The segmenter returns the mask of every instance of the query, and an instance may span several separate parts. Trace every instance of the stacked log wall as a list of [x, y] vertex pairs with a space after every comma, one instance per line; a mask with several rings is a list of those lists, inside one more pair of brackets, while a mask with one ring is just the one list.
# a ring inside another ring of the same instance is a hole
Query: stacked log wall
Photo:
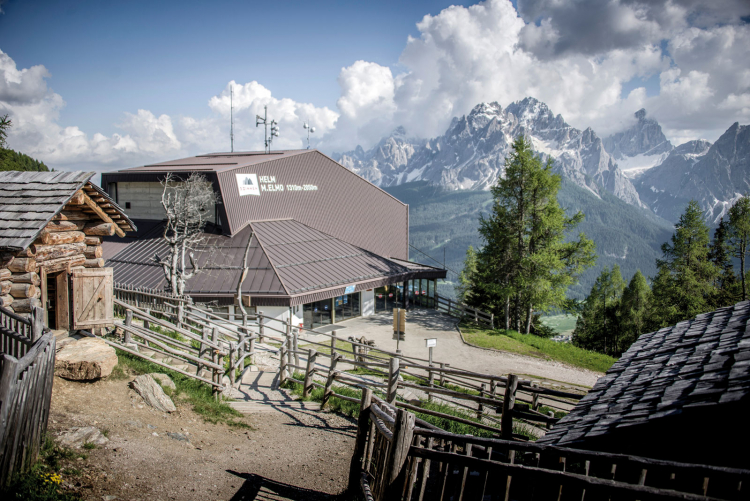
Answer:
[[103, 268], [104, 263], [101, 237], [115, 235], [115, 229], [113, 223], [105, 223], [96, 215], [85, 209], [83, 195], [79, 193], [71, 199], [64, 209], [47, 224], [38, 237], [29, 247], [17, 252], [0, 254], [0, 306], [12, 309], [15, 313], [29, 313], [35, 306], [43, 307], [40, 300], [42, 291], [41, 276], [42, 267], [48, 274], [64, 270], [69, 272], [76, 268]]

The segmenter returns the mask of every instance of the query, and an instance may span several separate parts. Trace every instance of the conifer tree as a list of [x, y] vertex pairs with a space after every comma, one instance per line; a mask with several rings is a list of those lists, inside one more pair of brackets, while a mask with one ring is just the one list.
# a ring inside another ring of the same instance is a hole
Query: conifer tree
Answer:
[[750, 242], [750, 200], [747, 196], [743, 196], [729, 209], [729, 241], [733, 250], [734, 256], [740, 259], [741, 297], [743, 301], [747, 300], [747, 290], [745, 276], [745, 260], [748, 250], [748, 245]]
[[653, 304], [650, 328], [657, 328], [677, 323], [712, 309], [715, 293], [715, 280], [719, 272], [718, 267], [708, 259], [709, 253], [709, 229], [704, 221], [700, 207], [696, 201], [691, 201], [677, 223], [675, 232], [671, 238], [671, 243], [667, 242], [662, 245], [663, 259], [657, 259], [657, 274], [653, 282]]
[[580, 212], [569, 219], [556, 200], [561, 181], [560, 176], [552, 173], [552, 158], [544, 165], [533, 153], [530, 142], [520, 135], [514, 142], [512, 152], [505, 160], [505, 173], [492, 188], [493, 206], [490, 217], [480, 217], [480, 232], [485, 244], [478, 256], [477, 269], [482, 278], [476, 281], [485, 290], [473, 296], [490, 295], [481, 299], [499, 316], [499, 305], [504, 305], [505, 324], [515, 326], [519, 331], [530, 333], [534, 311], [543, 311], [552, 306], [560, 306], [565, 300], [565, 291], [585, 269], [593, 265], [595, 258], [593, 242], [580, 233], [577, 240], [565, 242], [565, 232], [574, 228], [584, 217]]
[[576, 324], [572, 339], [573, 344], [582, 348], [607, 354], [619, 354], [620, 344], [620, 304], [625, 284], [618, 265], [614, 265], [611, 269], [605, 267], [597, 278], [589, 295], [584, 302], [584, 306]]
[[732, 305], [741, 299], [741, 286], [734, 271], [732, 260], [732, 250], [729, 240], [729, 222], [723, 217], [714, 233], [709, 253], [709, 259], [718, 267], [718, 274], [715, 282], [716, 292], [714, 303], [714, 307], [717, 308]]
[[628, 349], [638, 338], [642, 334], [647, 331], [647, 323], [651, 298], [651, 290], [646, 279], [638, 269], [623, 292], [620, 307], [620, 334], [619, 338], [620, 342], [617, 351], [618, 356]]
[[477, 271], [477, 254], [472, 245], [470, 245], [467, 250], [462, 271], [460, 273], [458, 279], [458, 286], [455, 288], [458, 301], [464, 303], [474, 302], [471, 299], [473, 285]]

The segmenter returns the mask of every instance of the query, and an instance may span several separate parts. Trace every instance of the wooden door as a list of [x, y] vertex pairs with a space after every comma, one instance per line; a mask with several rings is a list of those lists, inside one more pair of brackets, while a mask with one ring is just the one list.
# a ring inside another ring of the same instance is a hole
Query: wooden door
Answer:
[[72, 274], [72, 291], [73, 329], [78, 330], [99, 327], [108, 327], [114, 325], [113, 310], [113, 268], [103, 268], [101, 269], [90, 269], [74, 270]]

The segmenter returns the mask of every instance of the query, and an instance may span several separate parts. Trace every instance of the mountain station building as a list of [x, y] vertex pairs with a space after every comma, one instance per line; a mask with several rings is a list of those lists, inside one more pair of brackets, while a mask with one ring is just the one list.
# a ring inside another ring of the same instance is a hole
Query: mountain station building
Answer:
[[[136, 223], [138, 231], [128, 238], [104, 243], [104, 256], [114, 271], [114, 281], [119, 285], [167, 290], [168, 284], [163, 271], [153, 258], [169, 254], [163, 236], [166, 215], [161, 203], [165, 175], [185, 180], [191, 173], [201, 173], [212, 184], [218, 200], [205, 231], [205, 241], [196, 249], [195, 260], [203, 270], [187, 281], [185, 291], [196, 302], [209, 303], [234, 315], [238, 288], [244, 266], [250, 268], [241, 285], [241, 300], [248, 309], [282, 320], [292, 319], [293, 325], [315, 328], [400, 307], [406, 307], [420, 296], [434, 297], [437, 279], [446, 277], [446, 270], [409, 261], [409, 213], [408, 206], [316, 150], [215, 153], [101, 174], [103, 187]], [[246, 264], [242, 262], [250, 238], [250, 249]]]

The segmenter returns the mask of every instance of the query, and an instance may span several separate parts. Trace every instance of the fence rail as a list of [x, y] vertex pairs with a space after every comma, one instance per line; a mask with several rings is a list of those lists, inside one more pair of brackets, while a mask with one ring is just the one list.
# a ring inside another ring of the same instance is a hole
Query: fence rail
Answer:
[[513, 441], [481, 438], [422, 427], [414, 415], [405, 410], [393, 407], [366, 389], [362, 394], [354, 454], [351, 463], [349, 483], [351, 490], [361, 490], [365, 499], [373, 501], [440, 499], [484, 499], [545, 500], [549, 499], [694, 500], [718, 499], [729, 500], [747, 499], [750, 471], [737, 469], [655, 460], [646, 458], [580, 450]]
[[42, 438], [46, 431], [54, 372], [55, 340], [54, 335], [43, 327], [43, 310], [35, 307], [28, 319], [0, 307], [0, 488], [6, 485], [15, 473], [20, 473], [26, 470], [35, 462], [38, 455]]
[[452, 316], [469, 319], [478, 324], [483, 324], [488, 326], [494, 330], [494, 314], [485, 312], [448, 298], [435, 294], [436, 302], [435, 308]]

